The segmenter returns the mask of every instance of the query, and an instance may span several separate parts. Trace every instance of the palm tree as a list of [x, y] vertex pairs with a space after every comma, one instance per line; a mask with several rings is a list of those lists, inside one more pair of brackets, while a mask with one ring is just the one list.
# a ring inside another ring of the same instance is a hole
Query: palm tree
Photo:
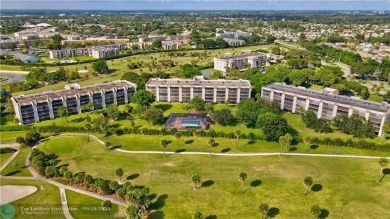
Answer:
[[101, 203], [101, 208], [102, 206], [103, 210], [106, 210], [108, 214], [108, 218], [110, 218], [110, 210], [112, 206], [112, 204], [110, 200], [106, 200]]
[[177, 141], [177, 145], [179, 146], [179, 139], [181, 138], [181, 134], [178, 132], [177, 131], [174, 135], [174, 137], [175, 137]]
[[192, 219], [202, 219], [203, 216], [201, 212], [199, 211], [198, 211], [194, 213], [192, 217]]
[[321, 213], [322, 209], [317, 205], [313, 205], [310, 210], [312, 215], [315, 219], [318, 219], [321, 215]]
[[279, 137], [279, 142], [281, 146], [280, 155], [278, 156], [281, 156], [283, 148], [287, 149], [289, 148], [292, 141], [292, 137], [291, 135], [287, 133], [286, 135], [282, 136]]
[[258, 212], [262, 215], [262, 219], [264, 219], [264, 217], [266, 218], [268, 216], [269, 212], [269, 208], [268, 204], [264, 203], [261, 203], [258, 209]]
[[160, 143], [160, 146], [163, 148], [164, 152], [164, 158], [166, 155], [165, 152], [166, 154], [165, 150], [168, 144], [167, 140], [163, 139], [162, 139]]
[[311, 186], [313, 184], [313, 180], [312, 177], [305, 177], [304, 180], [303, 185], [304, 183], [305, 190], [304, 195], [305, 195], [309, 194], [307, 192], [307, 188]]
[[111, 142], [107, 141], [106, 140], [105, 145], [106, 149], [110, 149], [111, 145], [112, 146]]
[[246, 180], [247, 178], [247, 174], [245, 172], [241, 172], [238, 177], [239, 180], [241, 184], [241, 191], [243, 194], [242, 188], [243, 184]]
[[121, 181], [121, 177], [123, 176], [124, 172], [122, 168], [120, 168], [116, 170], [115, 173], [116, 176], [119, 177], [119, 181]]
[[197, 184], [200, 183], [201, 179], [199, 175], [194, 175], [192, 178], [192, 182], [194, 186], [194, 188], [192, 189], [197, 190]]
[[239, 139], [241, 135], [241, 131], [240, 130], [236, 130], [234, 133], [235, 136], [237, 140], [237, 143], [236, 148], [238, 148], [239, 144]]
[[211, 156], [211, 148], [214, 146], [215, 142], [214, 138], [210, 138], [208, 142], [209, 148], [209, 156]]
[[381, 169], [380, 170], [380, 174], [378, 180], [378, 184], [381, 180], [381, 179], [383, 172], [383, 170], [386, 166], [387, 168], [388, 162], [388, 160], [387, 159], [383, 157], [384, 158], [380, 158], [378, 162], [379, 165]]
[[140, 219], [142, 218], [141, 214], [141, 210], [140, 207], [132, 205], [128, 205], [130, 206], [127, 206], [125, 211], [127, 218], [132, 219]]
[[197, 137], [200, 136], [200, 132], [197, 130], [196, 129], [193, 133], [193, 137], [195, 138], [196, 152], [197, 150]]
[[305, 136], [303, 139], [303, 141], [305, 145], [305, 151], [306, 153], [308, 149], [307, 149], [309, 145], [311, 142], [311, 137], [309, 136]]
[[86, 123], [85, 126], [86, 132], [87, 130], [88, 138], [88, 143], [90, 139], [89, 138], [89, 133], [91, 129], [91, 124], [90, 123]]

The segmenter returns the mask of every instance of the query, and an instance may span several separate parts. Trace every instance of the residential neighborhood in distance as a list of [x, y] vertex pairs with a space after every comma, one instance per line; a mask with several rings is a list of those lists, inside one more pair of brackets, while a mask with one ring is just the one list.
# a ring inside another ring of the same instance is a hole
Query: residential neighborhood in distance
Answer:
[[390, 218], [390, 11], [390, 2], [386, 1], [273, 1], [219, 1], [213, 0], [183, 1], [105, 1], [37, 1], [5, 0], [0, 7], [0, 217], [7, 219], [63, 218], [70, 219], [191, 219], [308, 218], [322, 219], [341, 218]]

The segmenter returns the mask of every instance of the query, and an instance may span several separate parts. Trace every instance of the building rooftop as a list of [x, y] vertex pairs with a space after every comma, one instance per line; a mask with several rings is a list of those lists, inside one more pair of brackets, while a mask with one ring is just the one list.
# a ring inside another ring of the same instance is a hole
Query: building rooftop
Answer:
[[218, 57], [218, 59], [227, 59], [225, 60], [232, 59], [239, 59], [246, 58], [254, 56], [258, 57], [259, 56], [267, 56], [265, 55], [267, 54], [263, 53], [255, 52], [257, 53], [252, 53], [237, 55], [232, 56]]
[[280, 83], [273, 83], [264, 87], [282, 91], [289, 92], [310, 97], [338, 103], [350, 105], [358, 107], [386, 113], [386, 112], [390, 112], [390, 104], [385, 102], [379, 103], [360, 99], [356, 98], [339, 95], [326, 93], [323, 93], [319, 91], [310, 90], [302, 87], [296, 87]]
[[146, 86], [167, 85], [188, 85], [195, 86], [193, 85], [204, 86], [234, 86], [251, 87], [250, 81], [246, 80], [226, 80], [222, 79], [214, 80], [207, 80], [202, 76], [196, 76], [192, 79], [167, 79], [153, 78], [148, 81], [146, 85]]
[[44, 91], [43, 93], [39, 93], [35, 94], [14, 96], [12, 97], [15, 102], [21, 104], [29, 104], [33, 101], [38, 101], [36, 102], [45, 101], [50, 98], [55, 98], [53, 99], [60, 98], [69, 96], [73, 96], [76, 94], [86, 94], [90, 92], [97, 92], [103, 90], [109, 90], [115, 88], [132, 87], [136, 88], [136, 85], [132, 83], [125, 80], [119, 80], [108, 83], [101, 83], [93, 85], [81, 87], [75, 83], [66, 85], [64, 90], [50, 91]]

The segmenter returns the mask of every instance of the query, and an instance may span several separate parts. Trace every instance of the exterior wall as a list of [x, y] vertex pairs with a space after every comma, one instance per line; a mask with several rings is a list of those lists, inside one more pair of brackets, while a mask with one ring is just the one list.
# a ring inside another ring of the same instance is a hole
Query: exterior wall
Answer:
[[300, 114], [301, 109], [306, 110], [304, 111], [311, 110], [317, 114], [317, 118], [321, 118], [327, 120], [331, 120], [335, 117], [340, 114], [347, 114], [350, 116], [354, 113], [363, 116], [372, 123], [378, 136], [382, 136], [383, 132], [382, 128], [384, 124], [385, 118], [387, 114], [383, 112], [367, 109], [347, 104], [343, 104], [297, 94], [290, 92], [280, 91], [272, 88], [262, 87], [261, 97], [273, 101], [279, 102], [282, 110], [290, 111], [294, 113]]
[[15, 115], [19, 120], [19, 124], [28, 124], [51, 119], [58, 118], [58, 107], [64, 106], [67, 110], [69, 115], [80, 114], [82, 106], [90, 102], [93, 102], [93, 110], [103, 109], [113, 104], [120, 105], [128, 103], [129, 99], [126, 97], [130, 97], [136, 92], [136, 87], [128, 86], [130, 87], [120, 87], [93, 92], [92, 91], [84, 92], [80, 92], [76, 89], [74, 94], [61, 97], [62, 98], [50, 98], [43, 100], [35, 101], [37, 100], [32, 100], [29, 102], [21, 104], [17, 102], [14, 97], [11, 98], [15, 111]]
[[225, 76], [227, 71], [226, 69], [227, 67], [231, 68], [236, 67], [234, 68], [242, 69], [248, 67], [255, 67], [262, 66], [264, 65], [266, 60], [266, 56], [265, 54], [255, 55], [248, 54], [248, 56], [231, 57], [221, 58], [214, 58], [214, 69], [217, 70], [222, 71]]
[[218, 86], [186, 85], [150, 85], [146, 84], [146, 89], [152, 93], [154, 97], [156, 102], [188, 102], [195, 97], [198, 97], [204, 100], [208, 103], [223, 103], [228, 100], [232, 103], [238, 103], [250, 98], [251, 92], [251, 87], [244, 86], [240, 87], [236, 86]]

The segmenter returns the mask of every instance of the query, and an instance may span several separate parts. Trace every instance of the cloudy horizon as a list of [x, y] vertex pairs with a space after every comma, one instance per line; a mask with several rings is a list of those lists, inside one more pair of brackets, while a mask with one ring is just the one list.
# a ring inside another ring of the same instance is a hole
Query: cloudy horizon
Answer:
[[26, 9], [31, 10], [390, 10], [390, 0], [315, 0], [246, 0], [242, 1], [236, 0], [225, 1], [217, 0], [193, 0], [189, 1], [181, 0], [117, 0], [113, 1], [101, 0], [84, 0], [80, 1], [74, 0], [41, 0], [37, 1], [21, 0], [1, 0], [1, 10], [11, 9], [24, 10]]

